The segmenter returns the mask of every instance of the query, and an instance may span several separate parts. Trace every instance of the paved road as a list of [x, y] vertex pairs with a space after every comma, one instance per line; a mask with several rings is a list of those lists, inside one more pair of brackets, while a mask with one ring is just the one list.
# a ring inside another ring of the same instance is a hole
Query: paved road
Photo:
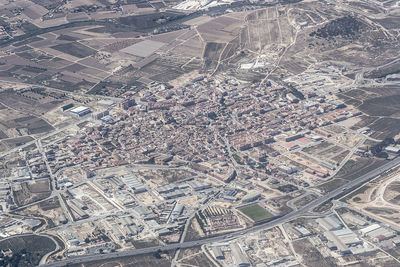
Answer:
[[263, 229], [268, 229], [297, 218], [303, 214], [313, 210], [316, 207], [338, 196], [349, 192], [356, 187], [361, 185], [367, 182], [373, 178], [393, 168], [400, 164], [400, 157], [399, 157], [373, 170], [368, 173], [357, 178], [317, 199], [311, 202], [303, 207], [284, 216], [280, 217], [275, 220], [233, 233], [201, 240], [191, 241], [163, 246], [158, 246], [112, 253], [83, 256], [68, 259], [63, 261], [42, 265], [48, 267], [65, 266], [69, 264], [75, 264], [88, 262], [98, 260], [103, 260], [116, 258], [126, 256], [133, 256], [156, 252], [158, 250], [172, 250], [180, 248], [187, 248], [215, 242], [219, 242], [228, 239], [230, 239]]

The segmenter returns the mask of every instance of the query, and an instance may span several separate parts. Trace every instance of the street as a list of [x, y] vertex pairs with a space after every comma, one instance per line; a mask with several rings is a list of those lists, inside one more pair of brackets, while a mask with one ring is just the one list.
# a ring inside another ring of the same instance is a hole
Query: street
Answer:
[[153, 253], [159, 250], [172, 250], [193, 247], [234, 238], [264, 229], [269, 229], [296, 218], [312, 210], [325, 202], [330, 200], [342, 194], [352, 191], [352, 189], [365, 183], [377, 176], [387, 171], [400, 164], [400, 157], [398, 157], [393, 160], [357, 178], [319, 198], [300, 208], [274, 220], [263, 224], [257, 225], [247, 229], [233, 233], [227, 234], [220, 236], [193, 241], [172, 244], [164, 246], [158, 246], [112, 253], [83, 256], [72, 258], [62, 261], [41, 265], [47, 267], [65, 266], [69, 264], [75, 264], [93, 261], [110, 259], [127, 256], [132, 256]]

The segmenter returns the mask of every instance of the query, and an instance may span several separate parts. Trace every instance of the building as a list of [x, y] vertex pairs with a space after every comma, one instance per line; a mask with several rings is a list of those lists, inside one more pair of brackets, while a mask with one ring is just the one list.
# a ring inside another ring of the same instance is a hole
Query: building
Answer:
[[195, 191], [199, 191], [211, 188], [211, 185], [206, 183], [200, 182], [202, 181], [192, 181], [188, 182], [189, 186]]
[[389, 146], [385, 148], [385, 151], [391, 153], [399, 154], [400, 152], [400, 146], [396, 145], [398, 146]]
[[394, 238], [393, 237], [392, 241], [394, 245], [398, 247], [399, 245], [400, 247], [400, 236], [398, 236]]
[[294, 167], [283, 165], [282, 165], [278, 167], [279, 170], [284, 173], [288, 174], [292, 174], [297, 172], [298, 170]]
[[242, 198], [242, 202], [245, 203], [247, 203], [255, 201], [261, 197], [261, 193], [257, 192], [253, 192], [249, 193]]
[[373, 224], [371, 225], [366, 227], [360, 230], [360, 233], [364, 236], [365, 236], [369, 233], [377, 229], [381, 228], [381, 226], [377, 224]]
[[351, 254], [351, 250], [335, 235], [330, 231], [328, 231], [324, 233], [325, 236], [328, 240], [328, 247], [332, 250], [338, 250], [341, 254], [345, 255], [346, 254]]
[[245, 267], [250, 266], [250, 263], [246, 256], [240, 247], [237, 243], [233, 243], [235, 244], [231, 244], [231, 249], [233, 258], [236, 265], [237, 266], [241, 267]]
[[347, 223], [354, 225], [365, 226], [367, 225], [367, 222], [361, 218], [349, 212], [348, 212], [344, 214], [343, 213], [342, 217], [346, 222]]
[[216, 258], [216, 259], [221, 260], [223, 260], [225, 258], [223, 253], [220, 247], [215, 246], [213, 247], [212, 248], [213, 253]]
[[109, 115], [109, 111], [107, 110], [102, 112], [92, 114], [92, 118], [95, 119], [99, 120], [104, 117], [108, 115]]
[[70, 111], [71, 114], [77, 117], [81, 117], [90, 113], [91, 113], [91, 111], [88, 107], [80, 106], [71, 110]]
[[311, 235], [311, 232], [303, 226], [299, 225], [295, 226], [295, 229], [300, 233], [301, 237], [306, 237]]
[[286, 143], [287, 142], [291, 142], [301, 138], [304, 137], [304, 134], [298, 134], [296, 135], [290, 136], [285, 138]]
[[132, 174], [128, 174], [130, 175], [125, 175], [121, 177], [122, 181], [131, 188], [134, 192], [136, 194], [142, 193], [147, 191], [146, 187], [145, 186], [142, 181]]
[[184, 208], [184, 205], [177, 203], [171, 213], [170, 217], [172, 221], [176, 220], [183, 212]]
[[122, 101], [118, 103], [118, 107], [124, 110], [127, 110], [129, 107], [137, 105], [136, 104], [136, 103], [135, 99], [131, 98], [129, 99], [125, 99]]
[[378, 242], [389, 239], [396, 236], [396, 234], [395, 232], [390, 230], [383, 227], [381, 227], [366, 234], [369, 238], [373, 239], [374, 242]]
[[74, 104], [72, 103], [65, 105], [60, 108], [61, 111], [63, 112], [67, 110], [72, 108], [73, 106], [74, 108]]
[[299, 99], [292, 93], [288, 93], [286, 96], [287, 99], [292, 103], [298, 103], [299, 101]]
[[321, 227], [322, 228], [327, 231], [333, 231], [341, 229], [343, 226], [341, 222], [335, 217], [331, 216], [323, 218], [321, 218], [317, 219], [316, 221]]
[[98, 105], [105, 107], [110, 107], [115, 105], [115, 101], [111, 100], [106, 99], [98, 101]]

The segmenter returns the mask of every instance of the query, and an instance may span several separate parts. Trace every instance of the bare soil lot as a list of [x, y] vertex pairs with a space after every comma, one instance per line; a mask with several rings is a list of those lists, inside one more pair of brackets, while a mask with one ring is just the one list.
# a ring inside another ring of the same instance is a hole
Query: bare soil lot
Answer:
[[4, 144], [10, 149], [23, 145], [33, 140], [33, 138], [29, 136], [23, 136], [25, 137], [20, 137], [4, 140], [3, 139], [2, 144]]
[[168, 169], [162, 170], [164, 169], [160, 169], [158, 170], [139, 170], [137, 174], [146, 180], [155, 180], [160, 182], [156, 184], [163, 185], [173, 183], [182, 180], [196, 176], [196, 174], [192, 172], [184, 170], [173, 169], [169, 170]]
[[83, 58], [91, 55], [95, 53], [95, 50], [79, 43], [77, 42], [73, 42], [65, 44], [61, 44], [54, 46], [51, 47], [51, 48], [62, 52], [79, 58]]
[[300, 239], [302, 240], [297, 240], [293, 242], [293, 246], [296, 253], [301, 255], [303, 259], [303, 264], [304, 262], [305, 266], [312, 267], [328, 267], [337, 266], [333, 258], [329, 257], [324, 257], [314, 246], [308, 239]]
[[20, 190], [13, 190], [14, 200], [18, 206], [22, 206], [31, 203], [49, 197], [51, 193], [50, 188], [50, 184], [48, 179], [37, 181], [34, 183], [26, 182], [21, 184]]

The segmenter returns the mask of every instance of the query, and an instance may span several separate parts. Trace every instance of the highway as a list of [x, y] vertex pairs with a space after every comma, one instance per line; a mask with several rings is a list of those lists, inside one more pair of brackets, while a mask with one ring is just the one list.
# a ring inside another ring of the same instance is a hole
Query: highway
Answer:
[[258, 231], [264, 229], [269, 229], [299, 217], [304, 214], [312, 210], [325, 202], [335, 198], [343, 194], [348, 193], [357, 187], [369, 181], [375, 177], [399, 165], [400, 163], [400, 157], [398, 157], [393, 160], [359, 177], [315, 200], [295, 211], [289, 213], [272, 221], [268, 222], [240, 231], [215, 237], [199, 240], [173, 244], [162, 246], [151, 247], [124, 251], [105, 254], [101, 254], [82, 256], [67, 259], [63, 261], [46, 264], [40, 266], [52, 267], [65, 266], [71, 264], [76, 264], [99, 260], [104, 260], [117, 258], [127, 256], [132, 256], [146, 254], [155, 252], [159, 250], [174, 250], [180, 248], [187, 248], [210, 243], [217, 242], [242, 236], [246, 234]]

